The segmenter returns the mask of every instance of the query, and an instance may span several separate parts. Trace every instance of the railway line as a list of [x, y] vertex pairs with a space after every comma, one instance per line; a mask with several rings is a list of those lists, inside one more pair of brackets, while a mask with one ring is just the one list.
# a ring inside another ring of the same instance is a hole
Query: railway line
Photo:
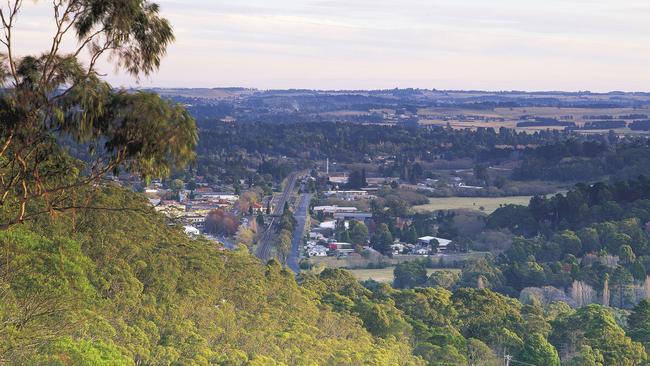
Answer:
[[272, 213], [272, 217], [265, 230], [258, 244], [256, 252], [256, 256], [262, 260], [267, 261], [272, 258], [273, 240], [275, 236], [274, 227], [275, 223], [284, 212], [284, 206], [294, 192], [298, 176], [298, 173], [293, 172], [289, 176], [286, 185], [279, 199], [275, 205], [275, 209]]

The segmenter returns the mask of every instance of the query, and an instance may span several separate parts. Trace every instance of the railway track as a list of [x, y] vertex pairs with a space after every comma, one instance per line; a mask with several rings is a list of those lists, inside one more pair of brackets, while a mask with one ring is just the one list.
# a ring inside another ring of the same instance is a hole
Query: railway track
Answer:
[[272, 218], [269, 223], [258, 244], [256, 252], [257, 257], [264, 261], [268, 261], [272, 256], [273, 240], [275, 236], [274, 227], [275, 223], [284, 212], [284, 206], [295, 190], [295, 186], [297, 181], [298, 173], [291, 173], [288, 178], [288, 180], [284, 190], [278, 201], [272, 214]]

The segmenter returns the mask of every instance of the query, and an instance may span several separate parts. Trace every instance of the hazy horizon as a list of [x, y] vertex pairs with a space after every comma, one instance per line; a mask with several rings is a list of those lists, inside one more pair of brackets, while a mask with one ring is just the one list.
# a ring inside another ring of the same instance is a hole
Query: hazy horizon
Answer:
[[[106, 67], [107, 79], [117, 86], [206, 88], [236, 86], [263, 89], [361, 90], [403, 88], [503, 91], [649, 91], [650, 39], [650, 3], [640, 0], [622, 0], [615, 3], [604, 0], [495, 0], [489, 3], [481, 0], [405, 0], [401, 2], [358, 0], [352, 3], [339, 0], [279, 0], [275, 1], [249, 0], [234, 2], [207, 0], [158, 0], [163, 14], [174, 26], [177, 40], [164, 59], [159, 72], [139, 82]], [[51, 6], [48, 2], [26, 2], [17, 30], [19, 51], [28, 52], [45, 48], [50, 40]]]
[[149, 89], [172, 90], [176, 89], [181, 90], [186, 89], [207, 90], [230, 89], [242, 89], [262, 91], [274, 91], [301, 90], [321, 92], [344, 92], [367, 91], [383, 91], [412, 89], [419, 90], [425, 90], [443, 92], [467, 92], [490, 93], [527, 93], [531, 94], [542, 93], [578, 93], [607, 94], [619, 93], [632, 94], [639, 93], [650, 94], [650, 90], [608, 90], [602, 91], [586, 90], [529, 90], [513, 89], [509, 90], [469, 89], [444, 89], [432, 87], [427, 88], [421, 87], [394, 87], [365, 89], [343, 88], [303, 88], [299, 87], [281, 88], [261, 88], [253, 86], [205, 86], [201, 87], [197, 86], [159, 86], [153, 84], [149, 85], [141, 85], [121, 86], [132, 89]]

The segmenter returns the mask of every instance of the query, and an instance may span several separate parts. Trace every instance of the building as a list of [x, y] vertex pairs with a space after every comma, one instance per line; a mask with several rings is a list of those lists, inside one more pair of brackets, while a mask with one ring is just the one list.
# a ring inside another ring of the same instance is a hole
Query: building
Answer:
[[262, 204], [256, 203], [255, 203], [251, 205], [254, 214], [262, 214], [265, 212], [265, 208]]
[[193, 200], [188, 206], [188, 210], [194, 212], [194, 213], [205, 214], [213, 210], [220, 209], [224, 209], [232, 206], [230, 203], [224, 202], [219, 202], [203, 201]]
[[398, 255], [404, 252], [406, 248], [407, 247], [403, 244], [399, 243], [395, 243], [391, 245], [391, 248], [393, 255]]
[[325, 241], [326, 239], [326, 237], [321, 233], [313, 231], [310, 231], [309, 235], [309, 239], [311, 240], [320, 241]]
[[340, 213], [353, 213], [359, 210], [355, 207], [340, 207], [335, 205], [333, 206], [317, 206], [313, 208], [313, 211], [323, 215], [322, 218], [332, 218], [335, 214]]
[[443, 252], [447, 250], [447, 248], [452, 241], [447, 239], [440, 238], [431, 236], [426, 236], [424, 237], [418, 238], [418, 245], [421, 247], [427, 247], [429, 248], [436, 247], [438, 252]]
[[323, 194], [328, 197], [335, 197], [341, 200], [352, 201], [357, 200], [366, 199], [370, 198], [367, 191], [361, 190], [356, 191], [327, 191]]
[[[394, 181], [399, 182], [399, 178], [391, 177], [369, 177], [365, 179], [369, 186], [379, 186], [392, 183]], [[366, 190], [368, 189], [363, 189]]]
[[233, 204], [239, 200], [239, 196], [234, 194], [225, 193], [205, 192], [196, 192], [197, 199], [198, 198], [204, 199], [210, 201], [222, 202], [227, 202]]
[[187, 225], [195, 227], [202, 230], [205, 224], [206, 216], [193, 212], [188, 212], [184, 214], [183, 220]]
[[184, 226], [184, 230], [185, 234], [191, 237], [196, 237], [200, 235], [200, 231], [196, 228], [191, 226]]
[[316, 206], [313, 208], [314, 212], [322, 212], [325, 214], [346, 213], [356, 212], [359, 210], [355, 207], [341, 207], [334, 205], [332, 206]]
[[182, 216], [186, 211], [186, 206], [175, 201], [161, 201], [158, 205], [154, 207], [155, 211], [162, 213], [168, 217], [173, 218], [177, 218]]
[[336, 221], [324, 221], [319, 224], [319, 228], [322, 229], [331, 230], [335, 230], [336, 226]]
[[348, 182], [348, 178], [345, 174], [344, 176], [330, 176], [329, 178], [329, 182], [333, 184], [338, 184], [340, 185], [349, 183]]
[[345, 249], [353, 249], [353, 245], [351, 243], [339, 242], [330, 242], [332, 243], [328, 243], [328, 248], [333, 251]]
[[334, 219], [338, 221], [340, 220], [347, 221], [354, 220], [368, 223], [367, 222], [372, 219], [373, 216], [372, 213], [357, 212], [353, 212], [347, 213], [342, 212], [340, 213], [336, 213], [333, 215]]

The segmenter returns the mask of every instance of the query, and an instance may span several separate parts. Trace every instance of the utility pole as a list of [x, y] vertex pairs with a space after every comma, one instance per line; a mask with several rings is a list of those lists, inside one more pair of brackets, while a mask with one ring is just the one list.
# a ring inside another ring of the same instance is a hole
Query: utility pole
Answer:
[[510, 366], [510, 362], [512, 361], [512, 357], [511, 355], [505, 354], [504, 357], [505, 362], [505, 366]]
[[510, 363], [518, 364], [528, 366], [537, 366], [529, 363], [516, 360], [513, 359], [513, 356], [509, 355], [508, 354], [504, 352], [504, 354], [505, 366], [510, 366]]

